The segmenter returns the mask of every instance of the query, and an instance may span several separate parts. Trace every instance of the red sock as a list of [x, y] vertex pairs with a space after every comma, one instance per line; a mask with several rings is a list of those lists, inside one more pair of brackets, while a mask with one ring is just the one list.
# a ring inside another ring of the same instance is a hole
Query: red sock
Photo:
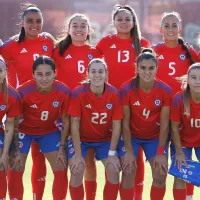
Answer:
[[128, 189], [120, 188], [120, 196], [121, 200], [133, 200], [134, 196], [134, 189], [132, 188]]
[[186, 200], [186, 189], [173, 189], [173, 194], [174, 200]]
[[194, 185], [191, 184], [186, 182], [186, 192], [187, 196], [193, 196], [194, 194]]
[[7, 184], [5, 172], [4, 171], [0, 171], [0, 199], [6, 199], [7, 188]]
[[95, 200], [96, 194], [97, 185], [96, 181], [85, 181], [85, 186], [86, 200]]
[[23, 179], [23, 172], [9, 170], [8, 173], [8, 188], [10, 199], [14, 199], [21, 200], [23, 199], [23, 195], [24, 191], [23, 182], [22, 177]]
[[119, 188], [119, 184], [112, 184], [108, 181], [106, 181], [106, 183], [104, 187], [104, 191], [103, 194], [104, 198], [102, 199], [107, 200], [116, 200], [117, 198]]
[[66, 198], [67, 191], [68, 187], [67, 172], [65, 171], [56, 171], [52, 172], [54, 173], [54, 178], [52, 190], [53, 196], [53, 200], [62, 200]]
[[162, 188], [159, 188], [152, 185], [150, 194], [151, 200], [163, 200], [165, 195], [166, 187]]
[[32, 185], [33, 199], [42, 200], [43, 195], [46, 181], [45, 179], [46, 177], [46, 167], [45, 158], [43, 154], [40, 151], [38, 144], [35, 142], [33, 142], [31, 148], [32, 159], [33, 161], [32, 170], [31, 179]]
[[84, 198], [84, 191], [83, 184], [81, 184], [81, 185], [77, 187], [72, 187], [71, 184], [69, 188], [70, 190], [71, 200], [83, 200]]
[[134, 180], [134, 200], [142, 200], [143, 187], [144, 179], [144, 172], [145, 168], [143, 156], [143, 150], [140, 146], [139, 151], [139, 152], [137, 160], [137, 167], [136, 176]]

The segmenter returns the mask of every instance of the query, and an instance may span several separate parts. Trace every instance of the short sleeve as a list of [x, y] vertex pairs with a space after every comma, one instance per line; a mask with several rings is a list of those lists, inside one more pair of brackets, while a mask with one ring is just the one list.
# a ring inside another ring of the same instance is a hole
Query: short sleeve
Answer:
[[119, 92], [117, 92], [116, 94], [115, 92], [114, 98], [114, 102], [115, 102], [112, 118], [112, 120], [121, 120], [123, 118], [122, 109], [122, 105], [121, 98]]

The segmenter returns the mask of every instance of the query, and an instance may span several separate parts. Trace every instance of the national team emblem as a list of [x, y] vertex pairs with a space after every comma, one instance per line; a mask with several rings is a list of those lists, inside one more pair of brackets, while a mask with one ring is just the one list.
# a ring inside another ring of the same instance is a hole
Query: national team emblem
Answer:
[[1, 105], [0, 108], [1, 111], [4, 111], [6, 109], [6, 105]]
[[19, 141], [19, 148], [22, 148], [23, 146], [23, 142]]
[[161, 101], [157, 99], [157, 100], [154, 101], [155, 106], [159, 106], [161, 102]]
[[187, 57], [183, 54], [181, 54], [180, 57], [181, 60], [185, 60], [186, 58]]
[[106, 108], [109, 110], [111, 110], [113, 106], [112, 103], [108, 103], [107, 105], [106, 103]]
[[89, 54], [88, 55], [89, 60], [91, 60], [95, 57], [93, 55]]
[[57, 108], [59, 106], [59, 102], [57, 101], [55, 101], [52, 103], [53, 107]]
[[71, 154], [74, 152], [74, 148], [71, 148], [69, 151], [70, 155]]
[[49, 51], [48, 50], [48, 47], [46, 45], [42, 45], [44, 46], [42, 47], [45, 52]]

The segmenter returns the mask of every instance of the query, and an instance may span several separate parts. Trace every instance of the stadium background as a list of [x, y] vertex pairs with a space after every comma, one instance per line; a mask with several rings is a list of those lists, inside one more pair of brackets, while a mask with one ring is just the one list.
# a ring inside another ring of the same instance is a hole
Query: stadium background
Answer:
[[[142, 35], [146, 38], [153, 44], [154, 44], [162, 40], [159, 30], [161, 16], [163, 12], [172, 11], [176, 11], [180, 13], [183, 21], [183, 33], [182, 35], [186, 41], [193, 45], [196, 50], [199, 51], [200, 45], [200, 40], [198, 39], [200, 35], [200, 0], [119, 0], [121, 1], [113, 0], [39, 0], [33, 0], [29, 2], [37, 5], [42, 11], [44, 19], [44, 24], [43, 31], [51, 33], [53, 36], [57, 37], [61, 35], [68, 18], [72, 14], [77, 12], [85, 14], [90, 18], [91, 26], [94, 30], [92, 37], [92, 43], [94, 44], [106, 34], [113, 32], [113, 29], [111, 19], [111, 13], [113, 8], [116, 3], [124, 4], [128, 4], [134, 8], [137, 14], [140, 24]], [[18, 32], [19, 28], [15, 25], [19, 23], [20, 4], [23, 0], [0, 0], [0, 12], [1, 16], [0, 25], [0, 39], [5, 41], [10, 37]], [[32, 165], [30, 157], [27, 162], [26, 171], [24, 175], [24, 200], [28, 200], [32, 199], [31, 185], [30, 180], [31, 165]], [[98, 188], [96, 200], [102, 200], [102, 192], [104, 184], [104, 172], [102, 164], [98, 162]], [[152, 180], [151, 177], [150, 167], [147, 165], [145, 176], [145, 188], [143, 196], [143, 200], [148, 200]], [[48, 172], [46, 188], [43, 200], [52, 200], [51, 189], [53, 175], [49, 167], [48, 168]], [[170, 175], [167, 180], [167, 188], [165, 200], [172, 199], [173, 178]], [[200, 189], [195, 188], [195, 196], [194, 200], [200, 200]], [[70, 199], [69, 194], [68, 195], [68, 200]]]

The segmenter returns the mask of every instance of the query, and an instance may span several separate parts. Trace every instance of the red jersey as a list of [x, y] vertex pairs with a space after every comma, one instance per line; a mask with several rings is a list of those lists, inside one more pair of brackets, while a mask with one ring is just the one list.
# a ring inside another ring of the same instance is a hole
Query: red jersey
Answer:
[[69, 115], [76, 117], [80, 117], [80, 137], [81, 141], [88, 142], [98, 142], [107, 141], [111, 139], [112, 131], [112, 120], [122, 120], [122, 107], [118, 90], [114, 87], [108, 84], [105, 84], [105, 91], [101, 97], [97, 97], [93, 92], [91, 92], [89, 84], [86, 84], [76, 87], [72, 94], [72, 100], [69, 109]]
[[62, 57], [59, 53], [59, 48], [56, 48], [53, 53], [53, 58], [56, 64], [57, 70], [57, 79], [62, 82], [69, 86], [72, 89], [85, 79], [88, 65], [90, 61], [94, 58], [98, 58], [102, 57], [100, 53], [96, 48], [89, 45], [80, 46], [76, 46], [72, 44], [71, 44], [68, 49], [67, 48]]
[[59, 114], [67, 114], [70, 101], [71, 92], [69, 88], [64, 84], [57, 81], [53, 81], [53, 89], [47, 94], [42, 94], [37, 91], [37, 86], [34, 80], [32, 80], [25, 83], [18, 88], [19, 93], [22, 99], [22, 112], [23, 116], [19, 125], [19, 131], [22, 133], [34, 135], [40, 135], [47, 134], [52, 132], [57, 131], [57, 126], [56, 128], [55, 121], [59, 118]]
[[130, 127], [132, 135], [133, 136], [140, 139], [154, 139], [159, 137], [160, 127], [160, 115], [162, 107], [170, 107], [171, 99], [171, 95], [172, 91], [170, 87], [162, 82], [157, 80], [154, 81], [154, 85], [152, 90], [148, 93], [144, 92], [141, 88], [136, 89], [135, 83], [131, 79], [129, 81], [123, 84], [120, 91], [122, 98], [122, 104], [125, 106], [129, 106], [131, 114], [130, 121]]
[[200, 62], [200, 51], [198, 54], [198, 62]]
[[4, 127], [2, 123], [2, 120], [5, 114], [6, 114], [6, 118], [12, 118], [17, 116], [20, 115], [20, 107], [21, 103], [19, 94], [15, 89], [10, 86], [8, 86], [8, 99], [6, 100], [3, 92], [0, 92], [0, 134], [4, 133]]
[[[182, 49], [182, 45], [178, 45], [178, 46], [174, 48], [171, 48], [167, 47], [164, 43], [160, 43], [153, 47], [158, 57], [158, 70], [156, 76], [159, 79], [165, 82], [171, 87], [172, 87], [173, 93], [174, 94], [176, 94], [181, 88], [181, 82], [175, 79], [186, 74], [190, 65], [189, 59], [186, 58], [186, 52]], [[191, 54], [193, 61], [197, 62], [197, 55], [194, 49], [191, 47], [189, 50]]]
[[[108, 82], [114, 86], [119, 89], [121, 85], [121, 84], [134, 77], [135, 75], [135, 68], [136, 56], [132, 40], [132, 38], [125, 39], [121, 39], [116, 35], [109, 35], [101, 39], [97, 45], [97, 47], [100, 51], [104, 57], [105, 60], [108, 66], [108, 72], [109, 77], [108, 78]], [[141, 46], [144, 47], [148, 47], [151, 45], [150, 44], [146, 39], [142, 38], [141, 41]]]
[[180, 93], [179, 93], [173, 97], [172, 101], [171, 110], [170, 119], [175, 122], [180, 122], [180, 136], [181, 142], [183, 147], [200, 147], [200, 103], [195, 103], [190, 97], [190, 116], [186, 116], [184, 113], [183, 94], [181, 91]]
[[51, 57], [54, 46], [53, 40], [49, 37], [46, 37], [46, 34], [43, 34], [43, 35], [34, 40], [30, 40], [26, 38], [23, 42], [20, 42], [20, 43], [15, 40], [9, 40], [1, 47], [0, 52], [8, 65], [8, 71], [9, 83], [14, 87], [16, 87], [25, 82], [32, 79], [32, 67], [34, 60], [36, 60], [39, 56], [44, 55]]

